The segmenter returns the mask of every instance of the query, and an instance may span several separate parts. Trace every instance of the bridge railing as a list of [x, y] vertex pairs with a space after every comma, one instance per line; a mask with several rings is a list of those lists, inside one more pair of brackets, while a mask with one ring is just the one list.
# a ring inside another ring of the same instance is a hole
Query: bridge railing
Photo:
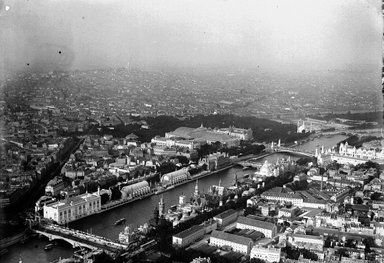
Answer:
[[291, 152], [302, 153], [307, 154], [314, 155], [314, 153], [306, 150], [298, 149], [294, 148], [282, 147], [275, 147], [275, 151], [284, 151]]
[[39, 226], [39, 230], [43, 230], [43, 231], [48, 233], [57, 235], [68, 239], [100, 248], [112, 251], [117, 251], [124, 250], [128, 247], [126, 245], [118, 243], [104, 237], [99, 236], [81, 231], [54, 225], [52, 224], [44, 224]]

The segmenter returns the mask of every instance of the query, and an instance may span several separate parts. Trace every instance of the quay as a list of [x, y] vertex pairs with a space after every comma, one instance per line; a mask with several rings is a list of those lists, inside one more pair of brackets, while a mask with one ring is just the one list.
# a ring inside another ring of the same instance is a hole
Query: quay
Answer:
[[123, 199], [110, 202], [107, 203], [101, 206], [101, 210], [97, 213], [101, 213], [121, 206], [127, 204], [140, 200], [144, 199], [156, 194], [157, 195], [171, 190], [177, 187], [188, 183], [220, 172], [227, 170], [233, 167], [234, 165], [235, 164], [231, 164], [223, 168], [213, 171], [204, 171], [200, 173], [190, 177], [187, 179], [183, 181], [173, 184], [170, 186], [166, 188], [160, 190], [154, 189], [147, 193], [133, 198], [127, 199]]

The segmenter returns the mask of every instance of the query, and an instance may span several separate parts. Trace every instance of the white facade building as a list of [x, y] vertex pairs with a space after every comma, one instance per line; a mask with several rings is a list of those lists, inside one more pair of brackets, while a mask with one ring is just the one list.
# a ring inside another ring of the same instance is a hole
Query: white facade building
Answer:
[[348, 142], [344, 143], [346, 144], [340, 143], [338, 154], [331, 155], [332, 161], [336, 161], [339, 163], [347, 163], [356, 165], [357, 164], [364, 163], [370, 160], [381, 163], [384, 162], [384, 148], [379, 151], [375, 149], [369, 149], [362, 147], [358, 148], [348, 145]]
[[44, 218], [52, 220], [59, 224], [63, 224], [74, 221], [81, 218], [89, 215], [94, 214], [101, 210], [101, 199], [99, 194], [95, 193], [91, 194], [86, 192], [85, 194], [69, 198], [65, 200], [61, 200], [50, 204], [46, 204], [43, 208], [43, 214]]
[[250, 229], [258, 231], [262, 233], [263, 233], [266, 238], [273, 238], [276, 234], [277, 232], [277, 228], [275, 224], [268, 222], [258, 220], [242, 216], [240, 216], [237, 220], [236, 224], [236, 228], [239, 229]]
[[280, 262], [281, 254], [281, 249], [279, 248], [267, 248], [255, 246], [251, 249], [250, 256], [250, 258], [258, 258], [263, 260], [267, 262]]
[[293, 193], [278, 193], [272, 192], [268, 191], [270, 192], [265, 192], [260, 196], [263, 198], [269, 200], [284, 202], [289, 202], [296, 206], [302, 207], [304, 199], [299, 194]]
[[300, 248], [306, 248], [310, 250], [321, 251], [323, 251], [324, 247], [324, 240], [322, 236], [305, 235], [299, 234], [293, 234], [289, 239], [292, 244]]
[[200, 144], [199, 143], [192, 140], [177, 140], [174, 138], [158, 137], [156, 137], [151, 139], [151, 143], [153, 143], [157, 145], [158, 146], [165, 146], [170, 147], [174, 146], [176, 147], [192, 149], [199, 148], [200, 146]]
[[249, 254], [252, 244], [253, 244], [251, 239], [246, 237], [236, 235], [220, 231], [213, 230], [210, 239], [210, 243], [211, 245], [220, 247], [227, 246], [232, 247], [233, 251], [245, 254]]

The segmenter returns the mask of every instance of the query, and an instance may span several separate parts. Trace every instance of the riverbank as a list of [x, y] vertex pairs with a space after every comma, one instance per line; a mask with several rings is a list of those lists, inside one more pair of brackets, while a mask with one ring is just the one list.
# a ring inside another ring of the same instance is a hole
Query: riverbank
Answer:
[[159, 190], [154, 189], [150, 192], [144, 195], [130, 199], [124, 200], [120, 200], [115, 202], [111, 205], [107, 205], [102, 206], [102, 211], [99, 212], [99, 213], [127, 204], [140, 200], [147, 198], [153, 195], [157, 195], [171, 190], [188, 183], [205, 177], [211, 175], [227, 170], [233, 167], [235, 165], [233, 164], [232, 164], [218, 170], [212, 171], [204, 171], [189, 178], [184, 181], [179, 182], [168, 187], [163, 189]]
[[235, 164], [230, 164], [230, 165], [214, 171], [205, 171], [190, 177], [184, 181], [174, 184], [168, 187], [161, 190], [153, 189], [149, 192], [145, 194], [133, 198], [127, 199], [123, 199], [109, 202], [101, 206], [101, 210], [98, 211], [92, 214], [86, 215], [82, 217], [77, 218], [77, 219], [72, 221], [72, 222], [89, 217], [93, 215], [99, 214], [134, 202], [145, 199], [154, 195], [162, 194], [163, 193], [171, 190], [188, 183], [199, 179], [225, 171], [233, 167], [234, 165]]
[[0, 240], [0, 250], [3, 249], [7, 248], [11, 246], [20, 242], [22, 243], [23, 242], [28, 238], [26, 229], [24, 229], [24, 230], [18, 233], [8, 237], [2, 238]]
[[[93, 233], [97, 235], [106, 237], [113, 240], [117, 238], [120, 232], [124, 230], [124, 225], [116, 226], [114, 224], [119, 218], [126, 218], [126, 225], [130, 225], [135, 228], [153, 218], [153, 209], [158, 206], [160, 196], [152, 195], [151, 197], [111, 209], [108, 213], [96, 214], [92, 216], [69, 224], [71, 228]], [[57, 247], [48, 252], [43, 250], [48, 241], [45, 239], [32, 238], [24, 244], [17, 243], [9, 248], [9, 253], [1, 257], [0, 261], [4, 259], [4, 262], [18, 262], [20, 256], [24, 260], [32, 263], [45, 262], [49, 262], [56, 258], [62, 257], [69, 257], [73, 254], [73, 250], [71, 246], [64, 244]], [[217, 184], [221, 181], [221, 185], [225, 187], [233, 185], [234, 174], [237, 174], [240, 178], [250, 171], [243, 171], [240, 166], [236, 165], [227, 171], [219, 172], [215, 174], [199, 179], [199, 190], [205, 192], [209, 190], [209, 186]], [[165, 192], [163, 197], [166, 211], [173, 204], [178, 203], [178, 197], [181, 195], [192, 195], [194, 191], [195, 185], [191, 180], [184, 184], [169, 190]], [[335, 145], [349, 136], [337, 135], [331, 137], [323, 136], [319, 139], [316, 139], [300, 146], [305, 150], [314, 150], [315, 145], [322, 145], [326, 148]], [[267, 160], [271, 163], [275, 163], [277, 159], [286, 158], [288, 155], [280, 153], [274, 153], [258, 161], [261, 163]], [[241, 156], [246, 158], [250, 156]]]

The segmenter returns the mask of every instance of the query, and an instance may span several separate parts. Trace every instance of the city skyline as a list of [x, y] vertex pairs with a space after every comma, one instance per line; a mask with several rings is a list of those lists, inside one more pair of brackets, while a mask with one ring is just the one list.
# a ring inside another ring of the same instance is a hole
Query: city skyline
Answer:
[[304, 1], [300, 0], [284, 1], [218, 1], [182, 1], [168, 0], [161, 3], [152, 0], [138, 1], [67, 1], [32, 1], [28, 2], [2, 1], [3, 9], [0, 13], [2, 45], [3, 69], [7, 71], [41, 71], [85, 69], [132, 66], [142, 68], [184, 68], [189, 69], [212, 68], [251, 69], [292, 71], [296, 73], [317, 70], [367, 70], [374, 72], [381, 70], [381, 39], [382, 23], [380, 1]]

